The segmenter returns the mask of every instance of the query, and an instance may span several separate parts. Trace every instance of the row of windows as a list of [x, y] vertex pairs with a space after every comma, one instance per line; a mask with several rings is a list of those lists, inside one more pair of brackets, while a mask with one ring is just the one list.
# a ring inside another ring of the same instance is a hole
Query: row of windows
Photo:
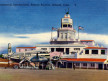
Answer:
[[[61, 35], [61, 39], [66, 38], [64, 39], [71, 38], [71, 35], [73, 37], [74, 32], [73, 34], [71, 33], [67, 34], [69, 33], [60, 33]], [[59, 38], [59, 34], [58, 32], [58, 36]]]
[[[35, 49], [24, 49], [26, 51], [33, 50]], [[21, 52], [21, 49], [19, 49], [19, 52]]]
[[[56, 48], [55, 47], [56, 51], [60, 51], [60, 49], [63, 53], [64, 52], [64, 48]], [[54, 52], [54, 48], [51, 48], [51, 52]], [[74, 50], [80, 50], [80, 48], [74, 48]], [[75, 54], [77, 52], [71, 52], [71, 54]], [[66, 48], [66, 51], [69, 51], [69, 48]]]
[[[98, 50], [92, 50], [92, 54], [98, 54]], [[85, 50], [85, 54], [89, 54], [89, 50]], [[105, 54], [105, 50], [101, 50], [101, 54]]]
[[63, 24], [63, 27], [72, 27], [72, 25], [68, 24]]
[[[95, 64], [94, 63], [90, 63], [91, 68], [92, 67], [95, 67]], [[87, 63], [83, 63], [83, 66], [87, 67]], [[76, 66], [80, 66], [80, 63], [76, 63]]]
[[[61, 33], [61, 37], [63, 40], [63, 33]], [[67, 33], [65, 33], [65, 38], [67, 38]]]
[[80, 48], [74, 48], [74, 50], [80, 50]]
[[47, 48], [41, 48], [41, 50], [47, 50]]

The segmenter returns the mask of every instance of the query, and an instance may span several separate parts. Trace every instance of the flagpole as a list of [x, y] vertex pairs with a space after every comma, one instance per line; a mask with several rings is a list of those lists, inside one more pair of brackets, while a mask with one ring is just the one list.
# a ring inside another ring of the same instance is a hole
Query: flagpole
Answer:
[[79, 26], [78, 27], [78, 40], [79, 38], [79, 30], [83, 30], [83, 27]]
[[79, 26], [78, 28], [78, 40], [79, 38]]
[[51, 41], [52, 39], [52, 28], [51, 30]]

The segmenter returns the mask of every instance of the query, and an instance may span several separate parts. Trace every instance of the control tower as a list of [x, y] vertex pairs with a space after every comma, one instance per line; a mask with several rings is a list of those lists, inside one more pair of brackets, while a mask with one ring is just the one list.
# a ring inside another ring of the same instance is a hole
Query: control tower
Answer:
[[74, 43], [75, 41], [75, 34], [76, 32], [74, 28], [73, 27], [73, 21], [70, 17], [70, 15], [68, 11], [64, 16], [65, 17], [61, 19], [61, 26], [58, 30], [57, 28], [57, 39], [52, 39], [50, 42], [50, 44], [65, 44]]

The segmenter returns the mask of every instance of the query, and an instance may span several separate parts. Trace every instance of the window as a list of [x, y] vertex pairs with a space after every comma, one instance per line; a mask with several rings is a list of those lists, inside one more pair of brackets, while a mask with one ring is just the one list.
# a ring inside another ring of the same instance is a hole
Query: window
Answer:
[[87, 63], [83, 63], [83, 66], [87, 66]]
[[21, 49], [19, 49], [19, 52], [21, 52]]
[[27, 49], [24, 50], [27, 51]]
[[93, 63], [91, 63], [91, 67], [95, 67], [95, 64]]
[[63, 40], [63, 33], [61, 33], [61, 37]]
[[59, 31], [58, 33], [58, 38], [59, 36]]
[[56, 51], [59, 52], [64, 52], [64, 48], [56, 48]]
[[67, 40], [67, 33], [65, 33], [65, 37]]
[[41, 48], [41, 50], [47, 50], [47, 48]]
[[69, 54], [69, 48], [66, 48], [66, 54]]
[[92, 50], [92, 54], [98, 54], [98, 50]]
[[68, 19], [64, 19], [65, 22], [68, 22]]
[[70, 24], [68, 24], [68, 27], [70, 27]]
[[76, 63], [76, 66], [80, 66], [80, 63]]
[[89, 54], [89, 50], [85, 50], [85, 54]]
[[74, 48], [74, 50], [80, 50], [80, 48]]
[[105, 50], [101, 50], [101, 54], [105, 54]]
[[72, 25], [68, 24], [68, 27], [72, 27]]
[[54, 52], [54, 48], [51, 48], [51, 52]]
[[67, 24], [63, 24], [63, 27], [67, 27]]

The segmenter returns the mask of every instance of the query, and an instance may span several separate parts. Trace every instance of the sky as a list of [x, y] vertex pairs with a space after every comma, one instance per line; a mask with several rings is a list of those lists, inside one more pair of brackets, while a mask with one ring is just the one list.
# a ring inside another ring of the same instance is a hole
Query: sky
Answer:
[[[78, 30], [78, 26], [80, 26], [84, 27], [84, 31], [80, 31], [80, 39], [92, 39], [99, 43], [101, 43], [105, 46], [108, 47], [108, 24], [108, 0], [0, 0], [0, 52], [1, 54], [3, 50], [7, 50], [7, 44], [10, 43], [11, 43], [14, 48], [18, 46], [34, 46], [39, 43], [45, 43], [49, 42], [50, 38], [50, 34], [52, 26], [53, 27], [58, 28], [60, 27], [61, 19], [62, 18], [64, 17], [66, 10], [67, 12], [69, 7], [69, 12], [73, 21], [73, 23], [74, 29]], [[55, 34], [54, 36], [56, 36], [56, 31]]]

